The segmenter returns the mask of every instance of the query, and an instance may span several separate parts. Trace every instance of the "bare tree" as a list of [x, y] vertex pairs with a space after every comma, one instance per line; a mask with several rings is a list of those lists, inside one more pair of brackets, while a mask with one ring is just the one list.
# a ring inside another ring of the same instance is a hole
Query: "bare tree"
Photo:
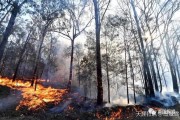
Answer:
[[140, 42], [142, 52], [143, 58], [143, 66], [144, 72], [145, 86], [146, 88], [145, 89], [146, 95], [153, 96], [155, 96], [153, 85], [151, 76], [150, 71], [147, 60], [147, 58], [144, 45], [143, 41], [142, 34], [139, 22], [137, 15], [136, 8], [135, 10], [134, 0], [131, 0], [131, 5], [133, 9], [134, 16], [136, 23], [138, 34]]
[[71, 53], [70, 62], [69, 75], [69, 79], [68, 84], [67, 86], [70, 91], [72, 79], [73, 68], [74, 54], [74, 47], [76, 38], [83, 32], [85, 31], [85, 30], [90, 24], [93, 18], [91, 16], [89, 19], [86, 23], [83, 23], [82, 20], [84, 17], [88, 3], [87, 1], [80, 0], [75, 2], [74, 0], [71, 0], [64, 4], [66, 8], [67, 11], [65, 11], [66, 16], [64, 16], [64, 19], [59, 19], [59, 24], [58, 28], [54, 26], [55, 29], [54, 32], [57, 32], [61, 34], [63, 38], [65, 38], [71, 41]]

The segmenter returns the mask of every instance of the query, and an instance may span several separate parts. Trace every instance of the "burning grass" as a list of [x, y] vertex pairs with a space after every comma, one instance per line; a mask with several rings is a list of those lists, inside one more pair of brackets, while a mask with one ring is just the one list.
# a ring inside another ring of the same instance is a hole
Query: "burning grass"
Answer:
[[63, 95], [67, 93], [67, 90], [65, 89], [55, 89], [51, 87], [46, 88], [43, 86], [39, 84], [38, 85], [36, 91], [35, 91], [33, 87], [30, 87], [30, 85], [31, 85], [29, 81], [24, 82], [19, 80], [20, 81], [12, 82], [12, 80], [5, 78], [0, 78], [0, 85], [5, 86], [7, 86], [13, 89], [18, 90], [22, 92], [22, 98], [19, 104], [16, 108], [16, 110], [18, 110], [22, 108], [27, 108], [29, 110], [33, 110], [33, 111], [45, 109], [47, 104], [53, 104], [55, 105], [61, 102], [62, 100]]
[[[19, 103], [16, 107], [16, 111], [14, 110], [9, 112], [5, 110], [5, 115], [0, 113], [0, 119], [2, 119], [2, 117], [1, 116], [9, 118], [11, 115], [10, 119], [3, 119], [5, 120], [9, 120], [16, 116], [18, 120], [22, 118], [26, 120], [29, 116], [33, 118], [29, 120], [33, 120], [37, 118], [39, 120], [60, 120], [58, 119], [65, 120], [69, 119], [96, 120], [96, 119], [107, 120], [131, 119], [138, 120], [142, 118], [143, 119], [151, 119], [159, 118], [159, 120], [161, 120], [161, 117], [137, 117], [137, 112], [141, 112], [150, 110], [150, 108], [157, 111], [157, 110], [161, 109], [158, 107], [146, 105], [142, 105], [120, 106], [113, 106], [109, 108], [101, 106], [96, 106], [96, 101], [91, 99], [86, 99], [88, 100], [84, 101], [84, 97], [77, 93], [76, 92], [72, 93], [72, 92], [68, 93], [66, 89], [56, 89], [49, 87], [45, 87], [40, 84], [39, 83], [35, 92], [34, 87], [30, 87], [31, 82], [25, 81], [20, 81], [20, 80], [13, 83], [10, 79], [3, 78], [0, 78], [0, 86], [6, 86], [12, 89], [19, 91], [21, 91], [22, 98]], [[172, 116], [173, 120], [177, 118]], [[41, 111], [39, 112], [31, 112], [33, 111]], [[44, 113], [44, 110], [48, 110], [46, 111]], [[46, 112], [49, 110], [51, 112]]]

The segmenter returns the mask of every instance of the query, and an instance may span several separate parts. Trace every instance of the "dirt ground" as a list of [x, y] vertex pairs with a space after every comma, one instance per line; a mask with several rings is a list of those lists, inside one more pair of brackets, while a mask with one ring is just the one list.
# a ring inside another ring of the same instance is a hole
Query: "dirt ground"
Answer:
[[[21, 98], [19, 91], [14, 91], [10, 90], [10, 88], [2, 86], [0, 86], [0, 120], [91, 120], [106, 119], [108, 120], [112, 114], [120, 109], [124, 112], [121, 113], [121, 119], [144, 120], [180, 120], [180, 117], [176, 117], [164, 116], [159, 117], [155, 116], [151, 117], [134, 117], [138, 115], [132, 111], [136, 107], [134, 106], [128, 106], [124, 107], [120, 106], [116, 106], [109, 108], [102, 107], [98, 107], [91, 105], [90, 104], [94, 102], [92, 101], [82, 103], [78, 103], [76, 102], [77, 98], [72, 99], [72, 101], [68, 104], [74, 107], [73, 108], [73, 109], [59, 111], [57, 112], [52, 112], [52, 105], [51, 108], [50, 108], [39, 111], [29, 111], [25, 108], [17, 111], [15, 109], [18, 104], [18, 103]], [[180, 105], [177, 105], [167, 109], [175, 109], [175, 111], [180, 112]], [[101, 115], [101, 119], [97, 117], [97, 113]], [[68, 95], [70, 96], [66, 96], [67, 98], [71, 96], [72, 97], [74, 96]], [[61, 104], [58, 106], [62, 106], [64, 103]], [[68, 102], [67, 101], [66, 98], [64, 101]], [[92, 106], [94, 107], [89, 107]], [[138, 107], [140, 106], [135, 106]], [[113, 114], [116, 115], [118, 114]]]

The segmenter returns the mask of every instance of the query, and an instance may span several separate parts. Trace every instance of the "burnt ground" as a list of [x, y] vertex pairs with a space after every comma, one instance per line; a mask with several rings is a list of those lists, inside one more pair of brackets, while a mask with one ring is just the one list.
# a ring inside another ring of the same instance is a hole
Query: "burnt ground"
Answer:
[[[47, 107], [39, 111], [28, 111], [27, 108], [23, 108], [17, 111], [15, 110], [21, 98], [21, 95], [19, 91], [15, 91], [10, 89], [10, 88], [4, 86], [0, 86], [0, 120], [94, 120], [110, 118], [113, 114], [114, 117], [115, 115], [117, 120], [120, 119], [144, 120], [180, 120], [180, 117], [172, 117], [166, 116], [160, 117], [156, 116], [150, 117], [151, 116], [145, 117], [137, 117], [135, 110], [148, 110], [149, 107], [140, 105], [134, 106], [128, 106], [124, 107], [120, 106], [116, 106], [108, 108], [96, 106], [95, 101], [96, 100], [88, 100], [84, 101], [84, 98], [77, 93], [70, 93], [65, 96], [64, 96], [63, 100], [60, 104], [55, 106], [50, 104], [47, 105]], [[174, 109], [179, 112], [180, 112], [180, 105], [178, 105], [168, 108], [163, 108], [166, 109]], [[121, 109], [121, 113], [120, 114], [116, 113]], [[120, 118], [118, 117], [121, 116]]]

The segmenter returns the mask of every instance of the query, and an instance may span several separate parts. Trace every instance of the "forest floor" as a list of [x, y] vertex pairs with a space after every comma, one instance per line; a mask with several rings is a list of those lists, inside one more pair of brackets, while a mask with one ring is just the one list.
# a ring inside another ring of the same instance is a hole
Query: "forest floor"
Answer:
[[[113, 120], [123, 119], [144, 120], [180, 120], [180, 117], [174, 116], [141, 116], [141, 117], [137, 115], [137, 110], [142, 111], [140, 112], [145, 111], [147, 112], [149, 108], [157, 109], [161, 109], [163, 108], [158, 108], [154, 106], [149, 107], [140, 105], [132, 106], [134, 105], [124, 107], [120, 106], [115, 106], [107, 108], [108, 107], [102, 107], [96, 106], [95, 101], [96, 100], [89, 99], [85, 101], [83, 97], [78, 94], [77, 92], [69, 93], [65, 95], [64, 94], [63, 100], [61, 103], [55, 106], [51, 105], [47, 105], [45, 109], [40, 110], [36, 111], [28, 110], [26, 108], [18, 110], [16, 110], [16, 106], [18, 105], [21, 98], [21, 92], [16, 90], [13, 90], [8, 87], [4, 86], [0, 86], [0, 120], [89, 120], [106, 119]], [[164, 108], [162, 109], [175, 110], [176, 112], [180, 112], [180, 105], [178, 105], [168, 108]]]

